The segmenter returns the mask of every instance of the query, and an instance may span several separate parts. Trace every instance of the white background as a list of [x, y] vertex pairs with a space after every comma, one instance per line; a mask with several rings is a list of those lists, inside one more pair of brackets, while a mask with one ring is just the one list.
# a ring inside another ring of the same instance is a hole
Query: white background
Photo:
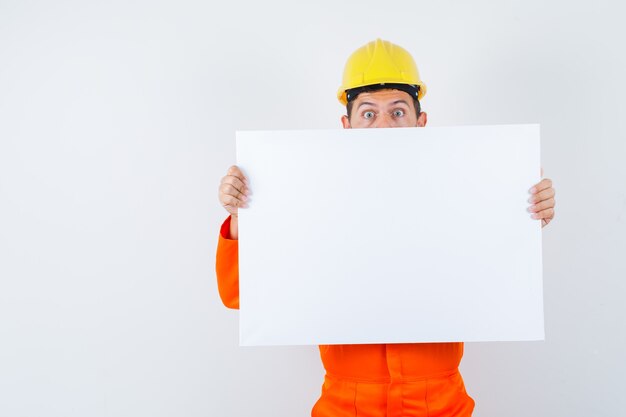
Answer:
[[[429, 90], [422, 104], [432, 126], [475, 124], [540, 123], [542, 128], [542, 164], [557, 189], [557, 218], [544, 232], [546, 342], [467, 344], [462, 370], [469, 392], [477, 401], [475, 416], [614, 416], [626, 408], [624, 385], [626, 338], [624, 325], [626, 286], [626, 165], [624, 8], [618, 1], [382, 2], [239, 2], [173, 1], [49, 2], [0, 0], [0, 416], [306, 416], [319, 394], [323, 373], [316, 348], [238, 348], [238, 313], [223, 308], [217, 295], [213, 263], [218, 229], [226, 214], [217, 201], [218, 182], [234, 159], [235, 129], [338, 128], [342, 109], [335, 97], [345, 60], [354, 49], [379, 36], [411, 50]], [[297, 204], [300, 190], [294, 190], [288, 204]]]

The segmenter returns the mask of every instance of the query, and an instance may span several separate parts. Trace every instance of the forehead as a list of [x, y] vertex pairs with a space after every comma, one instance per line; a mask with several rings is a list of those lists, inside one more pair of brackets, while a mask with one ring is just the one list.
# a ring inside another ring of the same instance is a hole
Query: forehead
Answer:
[[354, 104], [358, 106], [361, 103], [365, 102], [369, 102], [375, 104], [382, 105], [392, 103], [401, 100], [405, 101], [408, 104], [412, 103], [412, 98], [409, 94], [405, 92], [400, 90], [388, 89], [379, 90], [368, 92], [364, 92], [358, 95], [354, 102]]

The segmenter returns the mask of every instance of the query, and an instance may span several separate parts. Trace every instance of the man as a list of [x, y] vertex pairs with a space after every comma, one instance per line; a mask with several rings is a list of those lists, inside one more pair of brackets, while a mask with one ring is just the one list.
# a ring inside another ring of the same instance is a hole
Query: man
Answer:
[[[323, 345], [319, 347], [326, 374], [321, 396], [312, 410], [312, 417], [366, 416], [370, 417], [471, 416], [475, 402], [467, 395], [458, 367], [463, 354], [463, 342], [451, 343], [376, 344], [362, 345]], [[422, 127], [427, 124], [427, 114], [421, 111], [419, 100], [426, 94], [426, 87], [422, 81], [412, 57], [403, 48], [379, 39], [357, 49], [348, 60], [344, 72], [343, 83], [338, 93], [339, 102], [347, 106], [347, 114], [340, 118], [344, 128]], [[230, 214], [221, 227], [217, 251], [216, 270], [220, 295], [226, 307], [239, 308], [237, 239], [238, 235], [237, 209], [247, 207], [250, 193], [248, 180], [236, 166], [232, 166], [222, 179], [219, 189], [220, 202]], [[542, 221], [542, 226], [548, 225], [554, 215], [554, 190], [548, 178], [531, 187], [529, 200], [531, 216]]]

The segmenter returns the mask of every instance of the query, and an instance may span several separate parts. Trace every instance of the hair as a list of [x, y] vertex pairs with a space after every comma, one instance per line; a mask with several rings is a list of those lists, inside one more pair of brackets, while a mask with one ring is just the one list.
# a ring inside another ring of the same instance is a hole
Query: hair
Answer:
[[[416, 113], [416, 116], [419, 117], [421, 112], [421, 106], [418, 99], [416, 99], [412, 97], [413, 102]], [[346, 107], [348, 120], [352, 119], [351, 118], [351, 112], [356, 98], [347, 103]]]

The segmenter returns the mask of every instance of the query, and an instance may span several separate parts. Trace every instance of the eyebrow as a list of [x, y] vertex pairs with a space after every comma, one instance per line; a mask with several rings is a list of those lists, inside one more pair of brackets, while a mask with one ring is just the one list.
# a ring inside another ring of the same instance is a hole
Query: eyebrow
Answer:
[[359, 104], [357, 108], [357, 109], [364, 105], [368, 105], [375, 106], [375, 104], [370, 102], [363, 102]]

